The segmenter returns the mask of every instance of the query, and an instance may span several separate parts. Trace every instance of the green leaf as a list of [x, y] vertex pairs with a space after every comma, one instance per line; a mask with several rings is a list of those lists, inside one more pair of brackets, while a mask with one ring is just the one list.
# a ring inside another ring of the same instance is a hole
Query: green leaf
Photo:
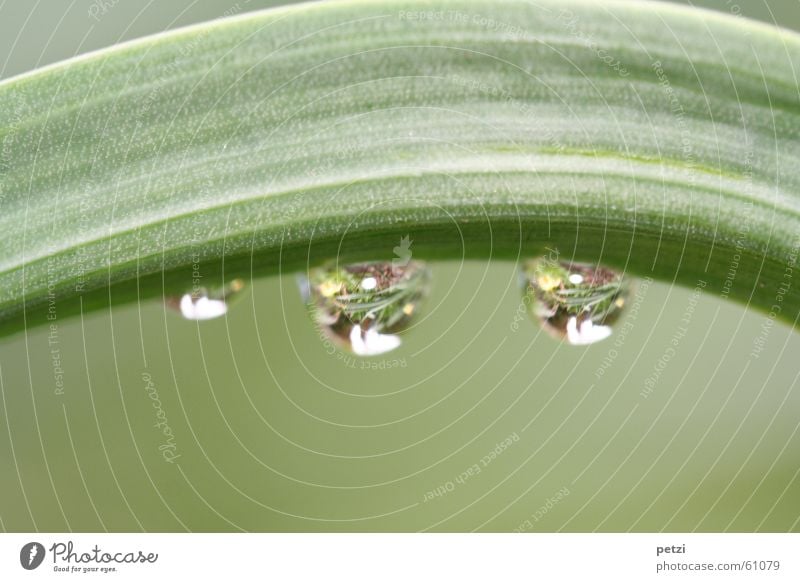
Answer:
[[792, 275], [800, 241], [800, 98], [800, 39], [794, 34], [743, 20], [656, 3], [352, 0], [302, 5], [257, 13], [160, 35], [65, 62], [0, 84], [0, 334], [47, 322], [48, 308], [58, 302], [58, 315], [182, 291], [200, 276], [205, 282], [301, 269], [326, 258], [386, 260], [402, 235], [412, 237], [414, 258], [523, 258], [554, 246], [564, 255], [692, 286], [704, 280], [709, 290], [769, 312], [771, 317], [794, 323], [800, 312], [800, 294]]

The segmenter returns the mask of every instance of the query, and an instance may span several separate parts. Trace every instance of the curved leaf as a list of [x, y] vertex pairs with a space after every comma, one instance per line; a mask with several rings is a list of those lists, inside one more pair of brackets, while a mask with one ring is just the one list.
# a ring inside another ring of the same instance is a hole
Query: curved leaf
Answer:
[[770, 312], [771, 316], [793, 323], [800, 312], [800, 295], [791, 278], [800, 240], [800, 101], [798, 94], [800, 39], [793, 34], [743, 20], [653, 3], [392, 0], [388, 2], [348, 1], [309, 4], [266, 11], [149, 38], [53, 66], [0, 84], [0, 233], [0, 328], [3, 333], [46, 322], [48, 308], [57, 302], [59, 313], [179, 291], [197, 281], [292, 270], [334, 255], [347, 259], [387, 258], [400, 236], [410, 235], [416, 257], [521, 257], [555, 245], [563, 254], [689, 285], [705, 280], [708, 289]]

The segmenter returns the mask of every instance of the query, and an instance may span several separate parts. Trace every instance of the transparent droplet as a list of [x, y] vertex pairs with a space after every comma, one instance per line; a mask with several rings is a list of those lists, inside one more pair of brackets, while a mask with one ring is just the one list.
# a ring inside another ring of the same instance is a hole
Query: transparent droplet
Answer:
[[630, 284], [620, 273], [609, 268], [591, 264], [564, 262], [548, 256], [528, 261], [523, 265], [523, 281], [527, 307], [530, 314], [550, 334], [573, 345], [589, 345], [607, 338], [612, 334], [612, 327], [624, 310], [630, 291]]
[[300, 279], [301, 293], [310, 306], [314, 319], [327, 336], [336, 344], [360, 356], [376, 356], [393, 350], [401, 345], [401, 338], [396, 334], [407, 327], [412, 317], [429, 290], [430, 273], [426, 265], [419, 261], [395, 261], [391, 262], [375, 262], [340, 265], [333, 263], [309, 271], [308, 276]]
[[222, 287], [209, 290], [204, 287], [199, 287], [180, 296], [167, 297], [165, 301], [169, 307], [179, 312], [185, 319], [199, 321], [214, 319], [225, 315], [228, 311], [232, 299], [244, 289], [245, 285], [243, 279], [234, 279]]

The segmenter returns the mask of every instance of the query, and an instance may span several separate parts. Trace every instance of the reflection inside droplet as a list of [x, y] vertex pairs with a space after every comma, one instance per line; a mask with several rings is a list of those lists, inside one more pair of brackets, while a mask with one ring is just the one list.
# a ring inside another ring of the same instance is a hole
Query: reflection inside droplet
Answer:
[[401, 338], [396, 334], [407, 327], [420, 302], [429, 292], [430, 274], [426, 265], [419, 261], [409, 261], [402, 265], [397, 262], [376, 262], [341, 265], [334, 263], [310, 270], [307, 277], [300, 280], [301, 292], [310, 305], [314, 318], [328, 337], [338, 345], [347, 349], [360, 356], [376, 356], [393, 350], [401, 345]]
[[590, 264], [565, 262], [553, 257], [552, 255], [528, 261], [523, 265], [523, 279], [526, 297], [532, 299], [527, 302], [529, 313], [552, 335], [573, 345], [589, 345], [607, 338], [612, 334], [612, 326], [622, 313], [630, 290], [630, 285], [619, 272], [605, 267]]
[[214, 319], [225, 315], [228, 311], [232, 298], [244, 289], [244, 281], [240, 279], [234, 279], [222, 287], [210, 290], [204, 287], [199, 287], [180, 296], [167, 297], [165, 301], [167, 306], [179, 312], [186, 320], [201, 321]]

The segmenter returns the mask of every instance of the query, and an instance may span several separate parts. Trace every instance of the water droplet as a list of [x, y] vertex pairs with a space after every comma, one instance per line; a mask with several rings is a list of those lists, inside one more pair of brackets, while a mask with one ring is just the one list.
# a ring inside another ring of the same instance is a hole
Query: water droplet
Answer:
[[225, 315], [228, 311], [232, 298], [243, 290], [245, 285], [243, 279], [234, 279], [222, 287], [210, 290], [204, 287], [199, 287], [180, 296], [166, 297], [167, 306], [179, 312], [185, 319], [199, 321], [214, 319]]
[[630, 284], [619, 272], [597, 265], [559, 261], [549, 256], [527, 261], [522, 270], [526, 297], [532, 299], [527, 302], [529, 313], [552, 335], [573, 345], [589, 345], [607, 338], [612, 334], [612, 327], [623, 311], [630, 291]]
[[312, 309], [313, 316], [327, 337], [339, 346], [349, 350], [360, 356], [376, 356], [393, 350], [401, 345], [401, 338], [396, 334], [407, 327], [419, 304], [429, 292], [430, 273], [426, 265], [418, 261], [360, 263], [342, 266], [334, 263], [310, 270], [307, 278], [300, 278], [301, 293]]

